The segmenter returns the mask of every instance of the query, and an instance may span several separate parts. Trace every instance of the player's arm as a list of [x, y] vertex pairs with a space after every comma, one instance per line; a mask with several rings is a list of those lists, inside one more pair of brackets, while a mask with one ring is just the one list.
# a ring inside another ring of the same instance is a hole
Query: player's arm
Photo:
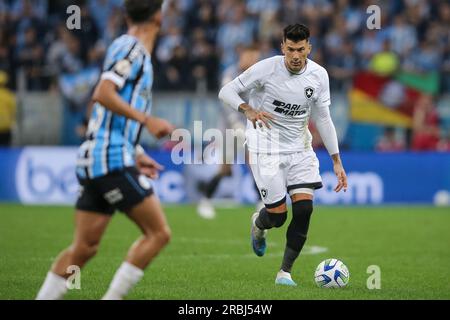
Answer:
[[112, 80], [103, 78], [101, 79], [96, 88], [93, 95], [93, 100], [100, 103], [101, 105], [115, 113], [136, 121], [145, 126], [147, 130], [157, 138], [161, 138], [169, 134], [173, 131], [173, 126], [165, 120], [155, 117], [150, 116], [133, 108], [126, 102], [122, 99], [117, 90], [117, 83], [113, 82]]
[[266, 74], [267, 70], [264, 70], [264, 62], [259, 62], [248, 69], [243, 73], [232, 81], [223, 86], [219, 93], [219, 98], [223, 103], [244, 114], [249, 121], [253, 122], [253, 126], [256, 130], [256, 124], [258, 123], [260, 127], [264, 124], [267, 128], [270, 128], [269, 120], [273, 120], [272, 115], [266, 112], [257, 110], [248, 104], [241, 98], [240, 94], [251, 89], [261, 86], [260, 79]]
[[345, 192], [347, 188], [347, 178], [340, 156], [337, 135], [330, 113], [329, 107], [330, 103], [330, 96], [328, 75], [325, 70], [322, 79], [322, 84], [321, 82], [322, 89], [315, 104], [311, 110], [311, 118], [314, 123], [327, 150], [333, 161], [333, 168], [338, 180], [338, 183], [334, 190], [338, 192], [343, 189]]

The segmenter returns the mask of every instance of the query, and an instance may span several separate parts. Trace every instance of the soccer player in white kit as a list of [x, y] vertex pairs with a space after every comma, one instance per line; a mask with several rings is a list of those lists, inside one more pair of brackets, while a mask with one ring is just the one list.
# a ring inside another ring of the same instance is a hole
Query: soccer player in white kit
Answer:
[[[243, 113], [247, 118], [246, 141], [250, 154], [250, 163], [253, 175], [265, 205], [263, 209], [253, 215], [251, 232], [253, 251], [259, 256], [263, 256], [266, 250], [266, 234], [268, 229], [281, 227], [287, 219], [286, 192], [290, 195], [292, 202], [292, 218], [286, 234], [286, 246], [280, 270], [277, 274], [275, 284], [296, 285], [291, 276], [292, 267], [303, 247], [307, 237], [310, 219], [313, 209], [313, 198], [314, 190], [323, 187], [319, 169], [319, 163], [311, 144], [312, 137], [308, 129], [309, 119], [314, 121], [326, 148], [332, 159], [334, 171], [338, 180], [335, 192], [347, 189], [347, 177], [340, 158], [336, 131], [329, 112], [330, 98], [328, 72], [321, 66], [307, 58], [311, 50], [309, 29], [301, 23], [285, 27], [281, 46], [283, 54], [260, 61], [221, 89], [219, 97], [223, 102]], [[249, 104], [245, 102], [240, 95], [244, 92], [250, 92]]]

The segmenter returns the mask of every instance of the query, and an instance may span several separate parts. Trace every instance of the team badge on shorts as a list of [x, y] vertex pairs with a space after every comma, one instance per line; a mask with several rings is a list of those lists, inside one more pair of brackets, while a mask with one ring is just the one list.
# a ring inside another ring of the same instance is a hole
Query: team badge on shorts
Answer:
[[265, 188], [261, 189], [261, 196], [265, 199], [267, 197], [267, 193], [268, 193], [267, 189], [263, 189]]
[[306, 87], [305, 90], [305, 95], [307, 99], [311, 99], [314, 93], [314, 88], [310, 87]]
[[138, 180], [140, 185], [143, 189], [147, 190], [151, 188], [151, 185], [147, 178], [143, 175], [139, 175], [139, 176]]

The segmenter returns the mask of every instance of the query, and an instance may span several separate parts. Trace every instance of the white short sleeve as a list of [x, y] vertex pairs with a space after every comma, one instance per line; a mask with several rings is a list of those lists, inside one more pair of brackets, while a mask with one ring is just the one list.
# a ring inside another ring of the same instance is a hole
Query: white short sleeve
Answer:
[[247, 91], [256, 88], [263, 86], [263, 81], [271, 71], [271, 60], [268, 59], [258, 62], [249, 68], [236, 78], [236, 82], [238, 83], [241, 92]]
[[329, 77], [327, 71], [323, 68], [322, 68], [319, 75], [320, 79], [319, 78], [320, 84], [320, 90], [317, 97], [316, 104], [319, 106], [329, 106], [331, 103], [330, 90], [329, 81]]

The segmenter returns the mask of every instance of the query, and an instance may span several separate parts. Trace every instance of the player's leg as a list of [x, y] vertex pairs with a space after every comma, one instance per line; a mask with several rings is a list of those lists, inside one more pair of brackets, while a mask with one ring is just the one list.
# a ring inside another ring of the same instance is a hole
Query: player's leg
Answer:
[[227, 164], [225, 163], [223, 164], [222, 164], [220, 169], [218, 173], [209, 181], [206, 184], [204, 188], [204, 192], [205, 196], [209, 199], [213, 196], [222, 178], [231, 176], [232, 174], [232, 169], [231, 164]]
[[217, 189], [219, 185], [221, 180], [225, 177], [232, 176], [232, 168], [230, 164], [225, 163], [221, 165], [220, 170], [212, 179], [205, 183], [201, 183], [199, 190], [205, 195], [199, 202], [197, 209], [198, 214], [202, 217], [207, 219], [211, 219], [215, 217], [215, 211], [213, 206], [210, 200], [213, 196]]
[[311, 215], [313, 211], [313, 189], [304, 188], [300, 188], [295, 190], [296, 193], [291, 194], [292, 206], [292, 218], [286, 233], [286, 245], [282, 263], [281, 270], [285, 272], [291, 273], [292, 267], [295, 261], [299, 255], [306, 241], [310, 222]]
[[306, 241], [310, 222], [311, 215], [313, 211], [313, 199], [314, 189], [318, 189], [322, 186], [318, 162], [315, 153], [311, 151], [308, 151], [290, 155], [289, 161], [291, 164], [288, 169], [287, 182], [288, 186], [287, 188], [292, 200], [292, 219], [288, 227], [286, 234], [286, 245], [282, 263], [280, 273], [290, 274], [294, 263], [301, 252]]
[[[257, 196], [258, 194], [258, 199], [256, 204], [255, 207], [255, 211], [258, 212], [262, 209], [264, 208], [264, 203], [261, 198], [259, 189], [255, 181], [253, 181], [253, 187], [256, 192]], [[245, 160], [246, 164], [251, 171], [249, 156], [249, 152], [247, 148], [245, 148]]]
[[123, 181], [119, 182], [121, 193], [127, 196], [116, 205], [120, 210], [126, 213], [129, 218], [138, 225], [143, 234], [131, 247], [125, 260], [116, 272], [107, 292], [103, 299], [113, 300], [123, 299], [142, 277], [147, 266], [168, 242], [170, 238], [170, 231], [160, 204], [150, 185], [145, 179], [135, 168], [129, 168], [120, 176]]
[[130, 249], [127, 256], [126, 261], [144, 270], [151, 261], [168, 243], [171, 236], [171, 232], [167, 222], [162, 208], [158, 198], [154, 194], [153, 196], [148, 197], [141, 203], [128, 212], [128, 217], [137, 224], [143, 233], [142, 237], [137, 240]]
[[66, 283], [66, 278], [70, 276], [68, 272], [68, 267], [73, 265], [82, 268], [96, 253], [102, 236], [112, 216], [110, 215], [87, 211], [77, 210], [75, 216], [75, 230], [73, 242], [69, 247], [59, 254], [52, 266], [38, 294], [36, 299], [41, 300], [53, 300], [62, 299], [67, 290]]
[[125, 260], [117, 271], [112, 281], [108, 290], [103, 299], [108, 300], [116, 300], [123, 299], [142, 277], [145, 269], [152, 260], [163, 248], [169, 242], [171, 234], [162, 209], [158, 199], [155, 195], [151, 195], [127, 212], [129, 218], [136, 223], [141, 230], [143, 234], [130, 248]]
[[254, 213], [252, 217], [252, 223], [251, 232], [253, 249], [256, 255], [263, 256], [266, 250], [266, 236], [268, 229], [281, 227], [287, 219], [286, 196], [286, 190], [284, 173], [280, 166], [280, 160], [278, 156], [260, 155], [249, 154], [251, 159], [250, 164], [255, 181], [257, 185], [265, 206], [261, 210]]

